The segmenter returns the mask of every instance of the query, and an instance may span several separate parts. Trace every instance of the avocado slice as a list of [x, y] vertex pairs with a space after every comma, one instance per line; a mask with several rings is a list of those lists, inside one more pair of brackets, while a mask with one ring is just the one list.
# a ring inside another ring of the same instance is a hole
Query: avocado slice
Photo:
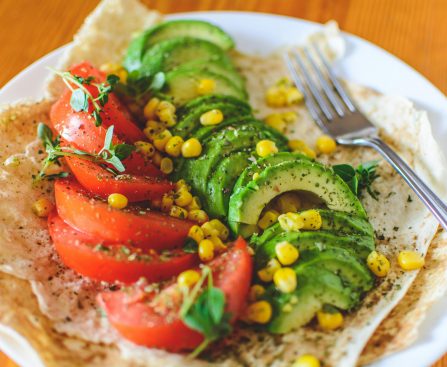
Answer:
[[[374, 232], [370, 223], [366, 220], [349, 213], [323, 209], [315, 209], [320, 213], [322, 220], [321, 230], [334, 232], [341, 236], [342, 235], [351, 235], [349, 234], [374, 237]], [[250, 243], [255, 246], [259, 246], [265, 243], [277, 235], [284, 232], [278, 222], [265, 229], [261, 235], [255, 234], [250, 239]]]
[[341, 248], [349, 250], [360, 259], [365, 260], [371, 251], [375, 250], [375, 243], [374, 238], [368, 236], [354, 235], [347, 235], [341, 236], [334, 232], [318, 230], [320, 231], [281, 232], [256, 248], [255, 262], [257, 268], [262, 268], [272, 258], [276, 257], [275, 248], [278, 242], [286, 241], [297, 247], [299, 251], [310, 250], [316, 248], [322, 249], [337, 248]]
[[311, 192], [323, 200], [329, 209], [352, 213], [362, 218], [366, 218], [366, 213], [360, 202], [344, 181], [329, 168], [318, 163], [307, 160], [296, 160], [282, 163], [268, 167], [262, 171], [257, 179], [249, 182], [246, 186], [242, 187], [232, 194], [230, 201], [228, 218], [231, 229], [237, 235], [240, 230], [240, 224], [256, 225], [263, 209], [272, 199], [284, 192], [295, 190], [299, 190]]
[[232, 96], [217, 94], [206, 94], [208, 95], [201, 96], [191, 100], [187, 103], [177, 109], [177, 116], [181, 119], [186, 115], [190, 113], [191, 111], [204, 105], [219, 103], [232, 104], [238, 109], [245, 110], [249, 113], [252, 111], [251, 106], [245, 101], [239, 99]]
[[172, 97], [174, 104], [181, 105], [198, 96], [197, 87], [201, 79], [213, 79], [216, 85], [215, 88], [216, 93], [230, 95], [243, 100], [247, 100], [247, 95], [246, 91], [240, 89], [229, 79], [221, 75], [205, 70], [182, 70], [180, 69], [171, 71], [166, 74], [166, 83], [164, 93]]
[[149, 48], [142, 57], [141, 65], [138, 69], [138, 77], [146, 76], [150, 76], [160, 71], [166, 72], [174, 69], [180, 65], [193, 60], [199, 60], [208, 62], [219, 61], [223, 65], [227, 65], [231, 70], [233, 67], [230, 57], [218, 46], [208, 41], [200, 39], [187, 37], [177, 37], [162, 41]]
[[[310, 322], [318, 311], [326, 304], [345, 310], [351, 309], [357, 305], [360, 299], [360, 294], [349, 287], [344, 285], [340, 277], [325, 268], [313, 267], [302, 267], [298, 266], [294, 269], [297, 274], [298, 280], [298, 285], [295, 291], [287, 294], [281, 293], [275, 289], [273, 285], [270, 286], [262, 298], [266, 299], [272, 304], [273, 310], [273, 315], [271, 320], [266, 326], [267, 330], [273, 333], [282, 334], [298, 328]], [[285, 311], [285, 306], [289, 308], [288, 312]]]
[[216, 169], [212, 174], [207, 184], [207, 191], [205, 205], [207, 209], [207, 213], [212, 217], [220, 218], [225, 217], [228, 211], [228, 205], [233, 186], [240, 174], [250, 162], [249, 159], [252, 153], [242, 151], [233, 153], [221, 160]]

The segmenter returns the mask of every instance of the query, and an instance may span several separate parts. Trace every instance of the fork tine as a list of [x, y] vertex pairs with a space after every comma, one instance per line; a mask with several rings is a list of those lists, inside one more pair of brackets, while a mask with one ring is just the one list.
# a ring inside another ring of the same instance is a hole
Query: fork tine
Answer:
[[343, 105], [339, 101], [336, 95], [333, 91], [331, 86], [328, 82], [318, 66], [314, 58], [311, 54], [307, 48], [305, 47], [304, 52], [322, 87], [328, 99], [332, 104], [332, 106], [340, 117], [342, 117], [345, 115]]
[[317, 53], [320, 59], [322, 60], [325, 70], [338, 93], [345, 104], [351, 112], [355, 112], [356, 110], [353, 102], [334, 74], [330, 65], [326, 58], [321, 51], [317, 44], [313, 42], [313, 46]]
[[293, 54], [298, 65], [304, 80], [305, 81], [317, 103], [328, 120], [332, 120], [334, 117], [329, 107], [321, 93], [319, 91], [317, 86], [312, 79], [311, 79], [306, 71], [306, 69], [300, 55], [297, 52], [293, 51]]
[[290, 73], [295, 84], [305, 97], [305, 102], [313, 119], [317, 122], [320, 128], [327, 132], [327, 129], [322, 119], [321, 119], [318, 107], [315, 104], [312, 96], [304, 85], [304, 83], [299, 75], [296, 70], [290, 55], [289, 52], [286, 52], [283, 57], [286, 65]]

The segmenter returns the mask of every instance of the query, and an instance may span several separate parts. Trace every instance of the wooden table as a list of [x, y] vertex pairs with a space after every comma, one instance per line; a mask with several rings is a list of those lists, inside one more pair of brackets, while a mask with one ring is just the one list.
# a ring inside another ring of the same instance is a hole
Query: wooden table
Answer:
[[[447, 93], [447, 8], [447, 2], [443, 0], [315, 0], [309, 1], [287, 0], [144, 0], [148, 5], [165, 13], [201, 10], [239, 10], [264, 12], [282, 14], [324, 23], [331, 19], [337, 20], [342, 29], [362, 37], [386, 49], [412, 66], [424, 75], [443, 92]], [[52, 0], [40, 1], [18, 0], [1, 0], [0, 5], [0, 22], [2, 29], [0, 33], [0, 86], [4, 85], [8, 80], [28, 65], [52, 50], [70, 41], [86, 15], [93, 9], [97, 2], [92, 0]], [[15, 365], [0, 353], [0, 367], [10, 367]], [[437, 363], [434, 367], [447, 367], [447, 355]]]

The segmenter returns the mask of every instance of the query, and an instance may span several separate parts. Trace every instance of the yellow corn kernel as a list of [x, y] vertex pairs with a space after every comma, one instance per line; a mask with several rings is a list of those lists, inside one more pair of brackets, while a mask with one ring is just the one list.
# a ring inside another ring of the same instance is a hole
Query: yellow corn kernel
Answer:
[[293, 363], [292, 367], [319, 367], [321, 366], [319, 360], [314, 356], [309, 354], [305, 354], [296, 359], [297, 360]]
[[201, 205], [200, 200], [197, 196], [193, 196], [191, 203], [186, 207], [188, 211], [196, 210], [201, 209]]
[[201, 227], [204, 233], [205, 237], [218, 236], [219, 236], [219, 230], [212, 225], [209, 221], [207, 221], [201, 225]]
[[315, 151], [309, 147], [307, 145], [304, 141], [297, 139], [295, 140], [290, 140], [288, 144], [290, 149], [294, 152], [302, 153], [312, 159], [315, 159], [316, 155]]
[[175, 113], [176, 112], [176, 108], [175, 105], [168, 101], [164, 100], [159, 103], [157, 107], [156, 113], [158, 116], [158, 113], [164, 110], [168, 110]]
[[[171, 127], [176, 125], [177, 121], [177, 119], [174, 111], [168, 108], [163, 108], [165, 109], [157, 109], [157, 116], [159, 117], [160, 121], [164, 123], [166, 126]], [[164, 101], [159, 104], [166, 102]]]
[[182, 189], [186, 189], [188, 192], [190, 189], [190, 188], [186, 181], [183, 179], [179, 179], [175, 184], [176, 189], [178, 190]]
[[152, 98], [148, 101], [143, 110], [144, 117], [149, 120], [154, 120], [156, 117], [156, 111], [160, 102], [160, 100], [159, 99], [154, 97], [155, 98]]
[[318, 311], [317, 314], [317, 319], [320, 327], [325, 330], [334, 330], [342, 326], [344, 321], [343, 315], [339, 312], [332, 313], [320, 311]]
[[123, 84], [126, 84], [128, 76], [128, 71], [123, 68], [118, 71], [117, 71], [116, 75], [119, 77], [119, 81]]
[[316, 147], [319, 152], [325, 154], [332, 154], [336, 149], [336, 144], [335, 140], [331, 137], [327, 135], [321, 135], [316, 141]]
[[173, 169], [174, 169], [173, 162], [170, 158], [164, 157], [166, 158], [162, 158], [160, 164], [160, 169], [164, 174], [168, 174], [172, 173]]
[[227, 247], [223, 242], [218, 236], [212, 236], [208, 238], [213, 242], [214, 245], [214, 249], [219, 252], [223, 251], [227, 249]]
[[275, 248], [275, 252], [277, 257], [279, 261], [282, 265], [290, 265], [297, 261], [299, 257], [299, 253], [298, 249], [289, 242], [285, 241], [276, 244]]
[[281, 84], [280, 85], [276, 85], [269, 88], [266, 93], [265, 97], [267, 105], [271, 107], [284, 107], [294, 105], [299, 103], [303, 101], [304, 97], [300, 91], [295, 87], [287, 85]]
[[162, 166], [161, 165], [161, 162], [164, 157], [159, 153], [161, 152], [156, 151], [153, 156], [152, 158], [152, 162], [158, 167]]
[[400, 267], [404, 270], [408, 271], [415, 270], [419, 269], [423, 267], [425, 263], [424, 257], [419, 253], [415, 251], [401, 251], [398, 256], [398, 263]]
[[144, 129], [143, 128], [143, 132], [148, 139], [152, 141], [157, 135], [165, 129], [165, 126], [161, 123], [157, 121], [152, 120], [148, 120]]
[[161, 205], [161, 210], [164, 212], [169, 212], [171, 208], [174, 204], [174, 198], [172, 194], [165, 194], [162, 196]]
[[287, 106], [295, 105], [303, 102], [304, 100], [304, 95], [295, 87], [287, 87], [286, 90], [286, 96]]
[[158, 150], [160, 151], [164, 151], [166, 145], [171, 138], [172, 136], [171, 132], [169, 130], [165, 129], [153, 137], [153, 143]]
[[113, 208], [118, 209], [122, 209], [126, 207], [128, 203], [128, 201], [127, 197], [121, 194], [117, 193], [113, 193], [108, 196], [108, 204]]
[[260, 300], [251, 304], [246, 308], [244, 317], [247, 321], [262, 324], [269, 322], [272, 316], [272, 309], [271, 304], [264, 300]]
[[190, 288], [193, 286], [200, 280], [201, 276], [200, 272], [199, 272], [195, 270], [186, 270], [179, 274], [177, 278], [177, 283], [180, 287], [185, 288]]
[[287, 124], [292, 123], [296, 121], [298, 117], [296, 113], [292, 111], [288, 111], [281, 114], [283, 119]]
[[303, 218], [298, 214], [296, 213], [288, 212], [290, 213], [282, 214], [278, 217], [278, 221], [282, 229], [289, 232], [290, 231], [298, 231], [303, 228], [304, 224]]
[[186, 189], [188, 188], [179, 188], [181, 189], [177, 190], [174, 196], [175, 200], [175, 204], [181, 207], [185, 207], [190, 204], [193, 198], [191, 193]]
[[222, 239], [222, 240], [226, 240], [227, 239], [229, 235], [229, 231], [228, 229], [220, 220], [216, 219], [211, 219], [213, 220], [209, 221], [209, 225], [213, 228], [217, 230], [218, 234], [218, 237]]
[[184, 209], [176, 205], [173, 205], [170, 210], [169, 213], [169, 215], [173, 217], [182, 219], [186, 219], [188, 215], [188, 212]]
[[388, 259], [382, 254], [376, 251], [373, 251], [368, 255], [367, 260], [367, 265], [370, 270], [378, 277], [385, 277], [388, 273], [390, 269], [390, 263]]
[[279, 215], [279, 214], [277, 211], [273, 210], [268, 210], [262, 217], [258, 222], [257, 226], [264, 230], [271, 225], [276, 222]]
[[276, 271], [280, 269], [281, 267], [280, 263], [275, 259], [271, 259], [263, 269], [259, 270], [257, 274], [260, 280], [264, 282], [271, 282]]
[[285, 267], [279, 269], [275, 272], [273, 277], [273, 281], [275, 285], [278, 290], [284, 293], [289, 293], [295, 290], [297, 286], [297, 277], [295, 271], [291, 268]]
[[184, 143], [183, 139], [179, 136], [172, 136], [168, 141], [165, 146], [165, 152], [171, 156], [173, 157], [177, 157], [181, 154], [182, 148], [183, 143]]
[[120, 80], [121, 83], [126, 83], [128, 74], [126, 70], [120, 65], [116, 63], [110, 63], [112, 62], [108, 63], [105, 63], [100, 66], [100, 70], [107, 74], [113, 74], [118, 76]]
[[198, 209], [193, 210], [189, 211], [188, 215], [188, 219], [189, 219], [196, 222], [200, 224], [207, 222], [209, 219], [209, 218], [206, 212], [202, 210]]
[[204, 239], [204, 235], [203, 230], [197, 225], [195, 225], [191, 227], [188, 233], [188, 237], [192, 238], [195, 242], [199, 243]]
[[32, 206], [32, 210], [34, 214], [41, 218], [46, 217], [49, 215], [53, 208], [53, 205], [48, 198], [40, 198], [34, 202]]
[[265, 293], [265, 289], [262, 285], [256, 284], [252, 286], [251, 287], [249, 293], [249, 300], [253, 302], [255, 301], [261, 296]]
[[222, 111], [218, 109], [213, 109], [211, 110], [206, 112], [200, 116], [200, 123], [205, 126], [209, 126], [216, 125], [222, 122], [224, 118]]
[[252, 177], [253, 180], [257, 180], [255, 179], [259, 178], [259, 176], [260, 176], [258, 172], [255, 172]]
[[261, 157], [266, 157], [270, 155], [278, 152], [278, 148], [276, 146], [275, 142], [274, 142], [270, 140], [262, 140], [258, 142], [256, 146], [256, 150], [257, 154]]
[[155, 152], [155, 148], [151, 143], [143, 141], [136, 141], [135, 144], [137, 151], [143, 154], [143, 156], [148, 157], [150, 157], [149, 158], [153, 156]]
[[216, 84], [216, 82], [212, 79], [201, 79], [198, 84], [197, 87], [197, 93], [201, 95], [203, 95], [211, 93], [215, 90]]
[[310, 209], [299, 213], [299, 215], [303, 222], [303, 226], [302, 229], [311, 230], [318, 230], [321, 228], [322, 224], [322, 219], [320, 214], [317, 210], [313, 209]]
[[276, 113], [268, 115], [265, 119], [266, 124], [282, 133], [285, 133], [287, 128], [287, 124], [280, 113]]
[[199, 140], [195, 138], [191, 138], [187, 140], [186, 140], [182, 146], [181, 153], [182, 151], [182, 156], [186, 158], [199, 157], [202, 152], [202, 146]]
[[281, 195], [276, 199], [275, 206], [278, 210], [282, 214], [290, 212], [295, 212], [299, 210], [301, 206], [301, 200], [298, 194], [293, 192], [287, 192]]
[[211, 261], [214, 257], [214, 244], [211, 240], [207, 239], [203, 239], [199, 244], [198, 249], [199, 256], [202, 261], [205, 262]]

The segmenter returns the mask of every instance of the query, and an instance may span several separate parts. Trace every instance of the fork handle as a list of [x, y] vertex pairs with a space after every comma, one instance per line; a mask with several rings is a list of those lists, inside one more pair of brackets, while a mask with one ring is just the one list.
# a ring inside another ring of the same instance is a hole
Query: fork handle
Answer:
[[371, 147], [378, 151], [402, 177], [437, 219], [443, 228], [447, 231], [447, 207], [443, 202], [418, 176], [403, 159], [402, 159], [383, 141], [377, 137], [372, 137], [370, 138], [363, 138], [353, 139], [350, 144]]

